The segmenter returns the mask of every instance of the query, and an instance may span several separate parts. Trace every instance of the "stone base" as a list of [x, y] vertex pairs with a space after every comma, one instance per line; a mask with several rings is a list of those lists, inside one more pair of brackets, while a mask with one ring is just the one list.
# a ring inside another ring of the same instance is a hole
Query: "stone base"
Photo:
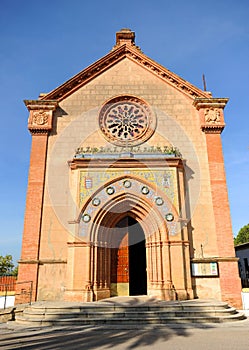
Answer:
[[153, 289], [149, 290], [148, 288], [147, 294], [148, 296], [156, 298], [156, 299], [168, 301], [172, 300], [176, 300], [176, 297], [175, 292], [170, 289], [166, 289], [166, 288], [164, 289]]
[[93, 300], [91, 301], [97, 301], [103, 299], [110, 298], [111, 294], [111, 292], [109, 288], [102, 288], [104, 289], [93, 290]]
[[79, 291], [71, 290], [66, 290], [64, 296], [64, 301], [81, 302], [88, 302], [93, 301], [93, 292], [90, 290], [77, 290]]
[[111, 283], [111, 296], [129, 296], [129, 283]]
[[176, 300], [189, 300], [194, 299], [194, 294], [192, 289], [186, 290], [185, 289], [181, 290], [180, 291], [179, 289], [175, 291], [176, 296]]
[[153, 297], [154, 297], [160, 300], [170, 301], [171, 300], [187, 300], [194, 299], [193, 290], [175, 290], [171, 288], [163, 288], [161, 289], [149, 289], [147, 295]]

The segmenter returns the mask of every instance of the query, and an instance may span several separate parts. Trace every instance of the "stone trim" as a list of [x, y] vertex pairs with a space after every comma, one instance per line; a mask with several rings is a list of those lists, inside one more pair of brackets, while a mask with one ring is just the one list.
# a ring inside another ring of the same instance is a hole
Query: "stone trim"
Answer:
[[49, 264], [66, 264], [67, 262], [67, 260], [53, 259], [42, 259], [40, 260], [19, 260], [18, 263], [21, 264], [36, 264], [40, 265]]
[[143, 159], [125, 158], [119, 159], [121, 158], [115, 159], [88, 159], [84, 158], [80, 159], [75, 159], [68, 161], [68, 164], [71, 169], [74, 170], [82, 168], [88, 168], [90, 163], [91, 168], [123, 168], [123, 167], [130, 168], [148, 168], [148, 166], [153, 167], [174, 167], [183, 168], [183, 162], [181, 158], [176, 157], [168, 158], [165, 155], [165, 158], [155, 159]]
[[209, 107], [218, 108], [224, 108], [229, 100], [228, 98], [213, 98], [211, 97], [207, 98], [197, 97], [194, 101], [193, 105], [195, 106], [197, 110], [205, 108], [211, 108]]
[[236, 257], [209, 257], [207, 258], [192, 258], [191, 261], [192, 262], [200, 263], [205, 262], [236, 262], [240, 259]]

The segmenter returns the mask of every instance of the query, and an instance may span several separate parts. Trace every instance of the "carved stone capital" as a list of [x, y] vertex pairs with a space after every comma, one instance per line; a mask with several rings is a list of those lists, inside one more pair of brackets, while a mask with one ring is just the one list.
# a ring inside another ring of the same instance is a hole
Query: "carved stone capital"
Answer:
[[225, 127], [223, 110], [229, 100], [226, 98], [196, 98], [193, 104], [199, 112], [200, 119], [201, 125], [201, 129], [206, 133], [221, 133]]
[[48, 133], [52, 128], [52, 122], [53, 112], [56, 108], [58, 104], [58, 102], [53, 100], [48, 101], [34, 100], [25, 100], [24, 102], [30, 113], [28, 121], [28, 128], [32, 135], [34, 134], [37, 135], [43, 135]]

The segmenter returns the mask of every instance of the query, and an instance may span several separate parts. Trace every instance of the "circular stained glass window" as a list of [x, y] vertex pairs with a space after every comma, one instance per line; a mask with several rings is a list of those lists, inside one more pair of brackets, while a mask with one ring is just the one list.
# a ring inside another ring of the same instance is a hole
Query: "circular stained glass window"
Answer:
[[121, 97], [118, 97], [110, 101], [103, 106], [100, 112], [99, 120], [100, 128], [106, 138], [111, 142], [119, 146], [132, 146], [140, 144], [144, 142], [150, 138], [154, 132], [155, 128], [155, 119], [148, 105], [139, 99], [131, 96], [125, 96]]

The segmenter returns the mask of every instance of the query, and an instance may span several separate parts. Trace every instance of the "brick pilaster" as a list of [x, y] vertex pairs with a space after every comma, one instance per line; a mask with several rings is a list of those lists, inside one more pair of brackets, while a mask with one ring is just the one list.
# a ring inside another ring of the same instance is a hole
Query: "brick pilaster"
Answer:
[[[32, 300], [36, 300], [38, 276], [39, 252], [40, 236], [42, 217], [43, 197], [46, 166], [47, 148], [48, 134], [52, 127], [52, 114], [57, 105], [56, 101], [25, 101], [25, 103], [30, 112], [28, 127], [32, 135], [32, 142], [30, 159], [30, 163], [25, 212], [23, 237], [21, 258], [19, 262], [18, 282], [31, 281], [33, 282], [33, 291]], [[17, 294], [16, 303], [22, 298], [18, 295], [22, 289], [28, 288], [28, 284], [17, 284]]]
[[206, 143], [209, 167], [211, 191], [213, 206], [217, 245], [220, 260], [219, 265], [221, 296], [224, 301], [228, 301], [237, 307], [241, 307], [241, 285], [238, 272], [238, 264], [235, 254], [228, 196], [221, 139], [220, 135], [225, 126], [224, 121], [223, 111], [228, 99], [219, 99], [211, 98], [209, 99], [196, 99], [195, 104], [200, 114], [201, 124], [201, 128], [206, 137]]

